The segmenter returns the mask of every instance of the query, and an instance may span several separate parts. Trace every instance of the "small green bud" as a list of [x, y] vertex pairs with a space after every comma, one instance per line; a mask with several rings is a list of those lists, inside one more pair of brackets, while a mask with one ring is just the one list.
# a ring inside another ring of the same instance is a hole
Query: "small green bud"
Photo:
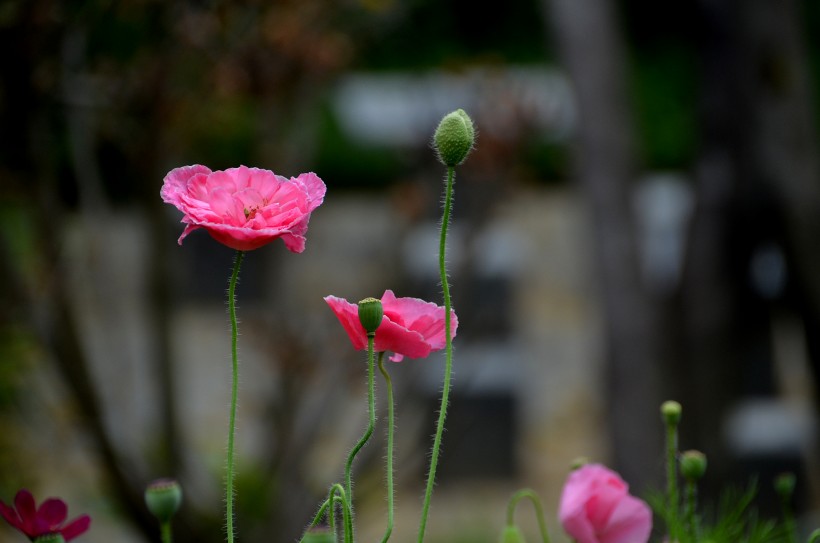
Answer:
[[145, 491], [145, 502], [150, 512], [163, 524], [169, 522], [179, 508], [182, 502], [182, 491], [181, 487], [177, 481], [172, 479], [159, 479], [149, 484]]
[[64, 537], [59, 533], [55, 533], [51, 534], [48, 534], [36, 537], [33, 541], [36, 543], [65, 543]]
[[370, 297], [362, 300], [358, 302], [358, 313], [359, 319], [367, 334], [374, 334], [382, 322], [383, 314], [383, 306], [380, 300]]
[[792, 473], [782, 473], [776, 477], [774, 485], [776, 490], [783, 500], [789, 500], [793, 494], [796, 484], [796, 476]]
[[440, 160], [445, 166], [453, 167], [462, 164], [473, 147], [475, 139], [475, 131], [472, 120], [461, 108], [444, 116], [440, 122], [434, 134], [434, 147]]
[[661, 407], [661, 413], [664, 420], [667, 425], [676, 426], [680, 421], [682, 414], [682, 408], [679, 402], [669, 400], [663, 403]]
[[500, 539], [500, 543], [525, 543], [525, 539], [523, 535], [518, 527], [514, 525], [507, 525], [504, 529], [501, 535]]
[[695, 481], [701, 479], [706, 472], [707, 464], [706, 456], [702, 452], [695, 450], [681, 452], [680, 465], [681, 472], [686, 479], [690, 481]]
[[313, 527], [306, 532], [301, 540], [301, 543], [336, 543], [336, 538], [328, 528]]

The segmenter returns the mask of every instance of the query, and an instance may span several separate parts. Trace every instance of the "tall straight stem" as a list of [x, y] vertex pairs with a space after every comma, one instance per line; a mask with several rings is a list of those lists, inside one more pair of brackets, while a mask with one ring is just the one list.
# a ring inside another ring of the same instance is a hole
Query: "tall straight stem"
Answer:
[[378, 359], [378, 367], [384, 378], [386, 385], [386, 391], [388, 407], [387, 453], [386, 468], [387, 492], [388, 511], [387, 514], [387, 527], [381, 543], [386, 543], [389, 539], [392, 533], [394, 522], [394, 502], [393, 473], [394, 425], [394, 405], [392, 381], [383, 364], [384, 352], [380, 352]]
[[431, 498], [435, 477], [449, 398], [452, 364], [451, 313], [451, 303], [446, 266], [446, 242], [452, 204], [452, 197], [455, 173], [454, 167], [448, 167], [439, 249], [439, 264], [445, 311], [445, 338], [446, 342], [445, 361], [445, 371], [439, 416], [435, 435], [422, 512], [418, 537], [418, 543], [423, 543]]
[[229, 312], [231, 324], [232, 381], [226, 468], [226, 530], [228, 543], [234, 543], [234, 516], [233, 512], [234, 496], [234, 440], [236, 424], [236, 416], [238, 385], [237, 327], [237, 323], [235, 303], [235, 290], [241, 264], [245, 253], [237, 250], [232, 274], [229, 285], [228, 296]]

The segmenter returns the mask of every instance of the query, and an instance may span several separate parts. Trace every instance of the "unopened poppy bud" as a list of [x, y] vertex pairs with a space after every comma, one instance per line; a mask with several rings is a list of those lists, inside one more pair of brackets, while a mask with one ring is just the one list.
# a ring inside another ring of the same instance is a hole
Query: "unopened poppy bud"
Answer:
[[523, 535], [518, 527], [514, 525], [507, 525], [504, 529], [501, 535], [500, 543], [525, 543], [525, 539]]
[[473, 146], [475, 139], [475, 130], [471, 119], [461, 108], [444, 116], [440, 122], [434, 134], [434, 146], [439, 159], [445, 166], [453, 167], [463, 163]]
[[782, 473], [775, 479], [775, 483], [774, 485], [776, 490], [782, 499], [786, 500], [790, 499], [794, 491], [796, 484], [796, 476], [792, 473]]
[[55, 533], [51, 534], [48, 534], [36, 537], [33, 541], [36, 543], [65, 543], [65, 538], [59, 533]]
[[308, 530], [304, 535], [300, 543], [335, 543], [336, 539], [329, 529], [325, 528], [313, 527]]
[[150, 512], [162, 523], [166, 523], [170, 521], [179, 508], [182, 502], [182, 491], [181, 487], [177, 481], [172, 479], [159, 479], [149, 484], [145, 491], [145, 502]]
[[707, 461], [706, 457], [702, 452], [695, 450], [681, 452], [680, 469], [682, 474], [688, 481], [695, 481], [701, 479], [705, 473], [707, 466]]
[[358, 314], [360, 322], [368, 335], [374, 334], [382, 322], [383, 314], [383, 306], [380, 300], [370, 297], [362, 300], [358, 302]]
[[682, 408], [680, 403], [671, 400], [663, 403], [661, 407], [661, 413], [665, 422], [667, 425], [676, 426], [680, 421], [682, 414]]

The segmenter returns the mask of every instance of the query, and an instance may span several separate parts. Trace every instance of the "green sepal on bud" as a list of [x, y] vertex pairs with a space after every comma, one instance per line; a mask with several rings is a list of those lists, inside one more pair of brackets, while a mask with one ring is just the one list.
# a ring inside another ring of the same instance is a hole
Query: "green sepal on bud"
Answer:
[[326, 528], [313, 527], [306, 532], [302, 538], [300, 543], [336, 543], [336, 538], [330, 530]]
[[48, 534], [36, 537], [33, 541], [36, 543], [65, 543], [64, 537], [59, 533], [55, 533], [51, 534]]
[[434, 148], [440, 161], [446, 166], [453, 167], [460, 165], [466, 158], [473, 147], [475, 140], [475, 131], [473, 123], [469, 116], [461, 108], [444, 116], [440, 122], [434, 134]]
[[689, 481], [697, 481], [703, 477], [707, 468], [707, 458], [702, 452], [695, 450], [681, 452], [680, 465], [681, 474]]
[[676, 426], [680, 422], [682, 415], [682, 408], [680, 403], [671, 400], [664, 402], [661, 406], [661, 413], [664, 421], [667, 425]]
[[376, 298], [369, 297], [358, 302], [358, 314], [360, 322], [368, 335], [375, 334], [383, 319], [383, 309], [382, 302]]
[[525, 543], [525, 539], [519, 528], [515, 525], [507, 525], [504, 529], [499, 540], [502, 543]]
[[782, 499], [786, 500], [790, 499], [794, 492], [796, 484], [796, 476], [792, 473], [782, 473], [775, 478], [774, 485], [775, 489]]
[[590, 463], [589, 462], [589, 458], [582, 456], [574, 458], [570, 465], [571, 471], [575, 471]]
[[182, 502], [182, 491], [181, 487], [177, 481], [173, 479], [158, 479], [147, 486], [144, 496], [147, 507], [152, 514], [163, 524], [169, 522], [179, 508]]

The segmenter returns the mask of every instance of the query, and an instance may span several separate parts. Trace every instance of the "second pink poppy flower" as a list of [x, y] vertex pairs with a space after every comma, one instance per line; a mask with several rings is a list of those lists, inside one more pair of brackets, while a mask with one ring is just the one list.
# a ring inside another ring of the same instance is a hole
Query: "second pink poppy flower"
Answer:
[[[394, 362], [400, 362], [406, 356], [410, 358], [422, 358], [445, 347], [445, 309], [433, 303], [410, 297], [397, 298], [391, 290], [386, 290], [381, 299], [384, 315], [381, 325], [376, 331], [374, 349], [378, 352], [390, 351], [394, 353], [389, 359]], [[328, 295], [325, 300], [336, 315], [349, 337], [355, 349], [362, 350], [367, 349], [367, 337], [358, 317], [358, 306], [344, 299]], [[458, 321], [455, 313], [451, 311], [451, 338], [455, 337]]]

